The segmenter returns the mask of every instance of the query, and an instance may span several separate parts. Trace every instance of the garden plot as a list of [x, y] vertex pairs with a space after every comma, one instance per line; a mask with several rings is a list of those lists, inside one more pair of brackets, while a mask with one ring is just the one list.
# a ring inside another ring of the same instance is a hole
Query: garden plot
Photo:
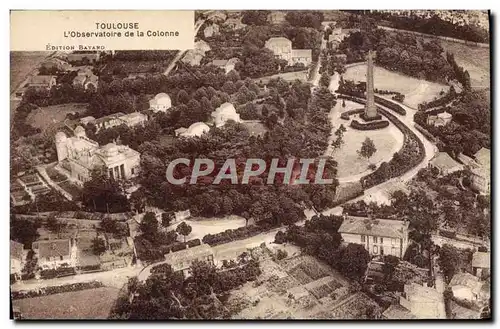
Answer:
[[262, 273], [255, 282], [248, 282], [238, 289], [232, 292], [226, 306], [233, 314], [233, 319], [285, 319], [289, 318], [298, 319], [314, 319], [316, 314], [323, 312], [328, 313], [331, 307], [342, 302], [330, 298], [330, 302], [325, 303], [326, 299], [335, 293], [344, 297], [347, 293], [348, 282], [342, 278], [331, 268], [310, 256], [299, 256], [275, 262], [269, 259], [260, 262]]
[[[426, 101], [427, 102], [439, 96], [440, 92], [442, 91], [446, 92], [449, 88], [449, 86], [408, 76], [387, 70], [387, 69], [375, 66], [374, 69], [374, 87], [380, 90], [386, 90], [398, 92], [405, 95], [404, 105], [405, 104], [416, 109], [419, 103]], [[343, 77], [346, 80], [351, 80], [359, 82], [365, 82], [367, 69], [366, 64], [365, 64], [348, 67]]]

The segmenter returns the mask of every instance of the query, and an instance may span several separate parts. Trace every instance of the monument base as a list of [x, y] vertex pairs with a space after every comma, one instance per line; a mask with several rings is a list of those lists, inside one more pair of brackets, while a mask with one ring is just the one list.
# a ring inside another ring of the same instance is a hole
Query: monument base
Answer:
[[360, 118], [367, 122], [378, 120], [381, 120], [382, 118], [383, 117], [379, 114], [378, 113], [374, 116], [368, 117], [365, 113], [361, 113], [363, 114], [360, 114]]

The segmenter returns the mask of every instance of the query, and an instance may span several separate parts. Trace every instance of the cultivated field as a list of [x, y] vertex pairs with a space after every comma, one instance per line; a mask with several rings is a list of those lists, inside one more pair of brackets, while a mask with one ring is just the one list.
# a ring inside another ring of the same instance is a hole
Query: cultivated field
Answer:
[[92, 289], [51, 295], [40, 297], [13, 300], [13, 306], [19, 307], [24, 319], [32, 319], [34, 320], [41, 319], [106, 319], [119, 293], [119, 289], [115, 288], [103, 287], [102, 288]]
[[[355, 314], [364, 313], [365, 304], [375, 303], [368, 298], [359, 298], [361, 294], [354, 294], [349, 292], [349, 283], [337, 272], [311, 256], [297, 256], [278, 261], [268, 258], [260, 261], [262, 273], [255, 282], [248, 282], [240, 288], [232, 292], [227, 304], [228, 309], [233, 313], [233, 319], [321, 319], [329, 318], [344, 319], [352, 319]], [[363, 303], [357, 303], [354, 308], [351, 303], [353, 299], [366, 301]], [[351, 305], [350, 309], [344, 306]]]
[[[334, 133], [342, 123], [347, 130], [343, 136], [344, 143], [340, 148], [332, 152], [331, 148], [328, 149], [327, 155], [332, 156], [338, 163], [337, 167], [338, 171], [337, 175], [340, 182], [354, 181], [371, 172], [368, 168], [370, 163], [378, 165], [384, 161], [389, 161], [392, 157], [394, 153], [402, 148], [404, 137], [401, 131], [391, 124], [386, 128], [376, 130], [366, 131], [356, 130], [349, 127], [350, 121], [343, 120], [339, 117], [342, 112], [359, 108], [364, 106], [353, 102], [345, 101], [346, 107], [341, 107], [342, 101], [338, 101], [336, 105], [332, 110], [330, 114], [330, 119], [333, 126], [331, 139], [336, 138]], [[368, 160], [359, 156], [357, 152], [360, 149], [363, 142], [367, 137], [373, 140], [377, 150], [373, 156]], [[358, 115], [352, 115], [351, 118], [363, 122]]]
[[[405, 99], [404, 104], [414, 108], [424, 101], [429, 101], [439, 96], [440, 91], [447, 91], [450, 87], [441, 84], [418, 79], [398, 73], [392, 72], [383, 68], [375, 66], [374, 69], [374, 87], [380, 90], [387, 90], [399, 92], [405, 95]], [[365, 64], [361, 64], [352, 67], [348, 67], [343, 77], [345, 80], [366, 81], [366, 73], [367, 69]]]
[[64, 121], [67, 114], [75, 112], [76, 113], [83, 113], [87, 108], [87, 103], [69, 103], [65, 104], [43, 107], [39, 108], [31, 112], [27, 118], [27, 123], [36, 128], [41, 128], [39, 129], [45, 130], [54, 124], [56, 124]]

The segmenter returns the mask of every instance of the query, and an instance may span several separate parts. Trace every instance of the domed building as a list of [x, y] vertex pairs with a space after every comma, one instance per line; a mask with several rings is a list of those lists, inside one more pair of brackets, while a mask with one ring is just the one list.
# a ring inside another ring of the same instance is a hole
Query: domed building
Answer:
[[187, 128], [180, 128], [175, 130], [175, 135], [181, 137], [198, 137], [204, 134], [210, 130], [210, 127], [206, 124], [202, 122], [196, 122], [191, 125]]
[[160, 112], [165, 112], [169, 109], [170, 109], [172, 105], [171, 103], [171, 99], [169, 95], [165, 93], [158, 93], [154, 98], [149, 101], [150, 107], [151, 110], [156, 113], [162, 111]]
[[59, 132], [55, 135], [55, 139], [58, 161], [58, 168], [68, 176], [81, 184], [91, 178], [91, 172], [96, 169], [102, 168], [108, 173], [109, 177], [116, 179], [127, 179], [137, 175], [140, 164], [140, 153], [132, 149], [127, 146], [111, 143], [101, 146], [96, 142], [86, 137], [85, 129], [79, 125], [73, 132], [73, 136], [69, 137], [63, 132]]
[[210, 114], [214, 120], [216, 128], [217, 127], [221, 127], [225, 125], [227, 121], [232, 120], [236, 122], [242, 122], [240, 116], [236, 111], [235, 107], [230, 103], [224, 103], [214, 111]]

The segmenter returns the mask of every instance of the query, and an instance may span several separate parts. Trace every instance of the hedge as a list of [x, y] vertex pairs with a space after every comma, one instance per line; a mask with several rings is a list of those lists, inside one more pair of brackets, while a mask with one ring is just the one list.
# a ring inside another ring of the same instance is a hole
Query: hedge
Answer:
[[383, 162], [377, 170], [361, 178], [360, 182], [361, 182], [364, 188], [372, 187], [392, 178], [400, 176], [407, 172], [424, 160], [425, 156], [425, 149], [421, 140], [416, 136], [414, 132], [407, 127], [396, 117], [394, 115], [383, 109], [379, 108], [379, 111], [397, 127], [404, 135], [404, 141], [402, 149], [394, 155], [392, 159], [388, 162]]
[[260, 226], [253, 225], [237, 228], [239, 229], [229, 229], [223, 232], [215, 234], [208, 234], [203, 237], [202, 242], [208, 244], [211, 246], [227, 243], [232, 241], [239, 240], [251, 237], [261, 233], [271, 228], [273, 225], [268, 224], [266, 225], [258, 225]]
[[393, 102], [387, 100], [381, 97], [375, 95], [375, 102], [380, 104], [392, 110], [401, 115], [406, 115], [406, 110], [401, 106], [400, 105]]
[[51, 279], [59, 277], [74, 275], [76, 274], [75, 268], [71, 267], [69, 268], [62, 268], [54, 269], [42, 270], [40, 273], [41, 278], [44, 279]]
[[11, 293], [12, 299], [17, 299], [30, 298], [44, 296], [53, 294], [69, 292], [76, 291], [99, 288], [103, 286], [102, 282], [98, 281], [92, 281], [90, 282], [86, 282], [69, 284], [58, 286], [54, 286], [42, 288], [37, 290], [25, 291], [16, 291]]
[[447, 238], [454, 239], [456, 236], [456, 232], [449, 231], [439, 230], [439, 235]]
[[389, 126], [389, 121], [384, 120], [380, 121], [376, 121], [365, 123], [361, 123], [356, 120], [352, 120], [350, 127], [351, 127], [358, 130], [374, 130], [381, 129], [385, 128]]
[[364, 109], [362, 108], [360, 108], [358, 109], [346, 111], [341, 114], [341, 119], [345, 120], [349, 120], [349, 119], [351, 115], [360, 114], [364, 112]]

